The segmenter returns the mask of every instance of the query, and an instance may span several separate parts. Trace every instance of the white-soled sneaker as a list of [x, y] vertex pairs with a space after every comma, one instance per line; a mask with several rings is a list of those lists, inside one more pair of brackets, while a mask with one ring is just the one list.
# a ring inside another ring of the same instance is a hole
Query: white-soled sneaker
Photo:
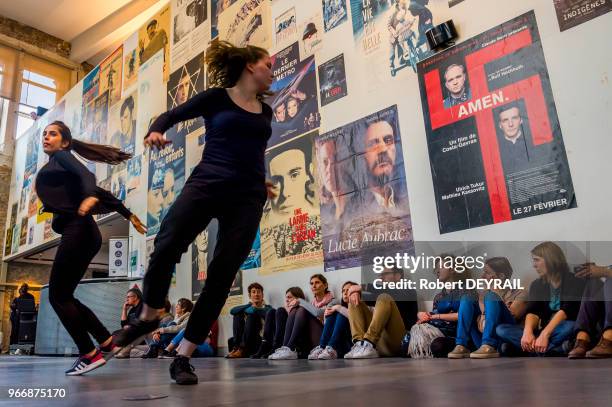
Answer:
[[347, 352], [344, 356], [345, 359], [353, 359], [355, 355], [359, 353], [362, 347], [362, 345], [363, 341], [359, 341], [355, 342], [349, 352]]
[[377, 351], [374, 347], [370, 342], [364, 340], [363, 342], [362, 340], [362, 345], [358, 352], [351, 358], [355, 359], [366, 359], [379, 358], [379, 355]]
[[321, 360], [334, 360], [338, 358], [338, 355], [336, 350], [330, 346], [326, 346], [326, 348], [319, 354], [318, 359]]
[[278, 348], [273, 354], [268, 357], [269, 360], [293, 360], [298, 359], [298, 355], [296, 351], [291, 350], [290, 348], [286, 346], [281, 346], [283, 347]]
[[324, 350], [325, 349], [320, 346], [316, 346], [318, 347], [313, 348], [309, 354], [308, 356], [308, 360], [316, 360], [320, 357], [319, 356]]
[[81, 375], [91, 371], [107, 363], [99, 349], [95, 354], [90, 357], [83, 355], [78, 358], [70, 369], [65, 372], [66, 375], [71, 376]]

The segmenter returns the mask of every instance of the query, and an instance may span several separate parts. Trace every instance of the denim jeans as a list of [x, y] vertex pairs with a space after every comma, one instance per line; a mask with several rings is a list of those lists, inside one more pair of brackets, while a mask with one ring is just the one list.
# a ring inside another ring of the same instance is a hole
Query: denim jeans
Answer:
[[338, 312], [335, 312], [327, 317], [325, 321], [319, 345], [323, 348], [330, 346], [336, 350], [339, 356], [344, 355], [350, 348], [352, 344], [351, 337], [350, 324], [348, 318]]
[[[203, 342], [203, 343], [197, 346], [196, 349], [192, 355], [192, 357], [207, 357], [214, 356], [214, 350], [207, 342]], [[177, 347], [184, 336], [185, 329], [183, 329], [172, 339], [171, 344]]]
[[470, 339], [477, 348], [484, 344], [497, 348], [499, 344], [499, 339], [496, 333], [496, 327], [501, 324], [508, 324], [513, 325], [515, 322], [514, 318], [500, 297], [496, 294], [489, 291], [484, 298], [484, 307], [485, 323], [483, 332], [481, 333], [478, 328], [478, 317], [481, 313], [478, 301], [468, 297], [463, 297], [461, 300], [458, 315], [458, 320], [456, 344], [468, 347]]
[[[549, 339], [549, 343], [548, 348], [545, 354], [562, 354], [567, 353], [562, 348], [563, 342], [569, 339], [573, 336], [575, 321], [566, 321], [561, 322], [553, 331]], [[518, 325], [502, 324], [497, 327], [496, 332], [502, 342], [506, 342], [512, 344], [516, 349], [521, 349], [521, 339], [523, 335], [524, 328]], [[537, 337], [539, 333], [535, 333]]]

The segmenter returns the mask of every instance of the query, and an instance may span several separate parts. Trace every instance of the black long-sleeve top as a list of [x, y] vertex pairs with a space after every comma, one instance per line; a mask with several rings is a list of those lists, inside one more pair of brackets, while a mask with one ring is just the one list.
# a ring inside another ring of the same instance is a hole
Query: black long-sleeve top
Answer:
[[51, 155], [48, 163], [43, 166], [36, 176], [36, 192], [43, 205], [44, 212], [52, 212], [54, 216], [69, 215], [76, 215], [79, 207], [83, 200], [88, 197], [96, 197], [99, 201], [92, 210], [90, 214], [101, 214], [116, 211], [128, 220], [132, 213], [116, 198], [109, 192], [97, 186], [95, 176], [78, 160], [68, 150], [60, 150]]
[[159, 116], [152, 124], [147, 135], [152, 132], [164, 133], [177, 123], [199, 117], [203, 117], [206, 129], [204, 153], [196, 171], [209, 182], [229, 182], [243, 189], [265, 191], [265, 169], [264, 156], [268, 140], [271, 135], [272, 108], [262, 102], [262, 113], [253, 113], [245, 110], [234, 103], [225, 88], [212, 88], [198, 94], [183, 104]]
[[[563, 310], [567, 316], [567, 320], [574, 321], [577, 319], [582, 297], [586, 282], [584, 279], [578, 278], [568, 272], [564, 272], [561, 277], [560, 294], [559, 310]], [[542, 327], [546, 326], [557, 311], [550, 308], [551, 294], [551, 285], [540, 277], [531, 283], [529, 289], [529, 293], [527, 309], [527, 314], [531, 313], [538, 316], [540, 319]]]

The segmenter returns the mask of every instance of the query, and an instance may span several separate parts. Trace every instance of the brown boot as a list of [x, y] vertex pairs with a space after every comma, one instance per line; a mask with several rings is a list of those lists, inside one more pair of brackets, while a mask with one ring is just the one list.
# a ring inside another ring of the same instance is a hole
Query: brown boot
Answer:
[[226, 357], [227, 358], [231, 359], [236, 358], [242, 358], [246, 357], [244, 349], [240, 348], [242, 347], [238, 347], [233, 349]]
[[587, 352], [590, 347], [591, 346], [589, 341], [578, 339], [575, 344], [574, 348], [569, 352], [568, 357], [570, 359], [581, 359], [585, 358]]
[[592, 349], [586, 353], [586, 358], [597, 359], [612, 358], [612, 341], [606, 339], [602, 337], [597, 346]]

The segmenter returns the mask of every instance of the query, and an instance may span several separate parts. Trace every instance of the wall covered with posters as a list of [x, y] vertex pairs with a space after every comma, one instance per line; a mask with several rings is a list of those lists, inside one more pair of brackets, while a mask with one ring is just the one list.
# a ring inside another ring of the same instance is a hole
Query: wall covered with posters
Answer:
[[[145, 151], [141, 142], [151, 121], [163, 111], [178, 106], [206, 87], [203, 51], [214, 37], [269, 48], [273, 62], [275, 94], [265, 101], [274, 109], [273, 133], [266, 156], [267, 175], [279, 188], [280, 195], [266, 204], [259, 237], [236, 280], [228, 304], [246, 301], [246, 286], [254, 280], [264, 284], [266, 301], [280, 306], [285, 289], [293, 284], [308, 289], [308, 276], [324, 271], [336, 293], [342, 280], [358, 280], [361, 260], [367, 252], [383, 255], [412, 250], [417, 241], [606, 240], [612, 227], [612, 217], [607, 216], [612, 195], [600, 181], [612, 171], [608, 152], [612, 145], [611, 87], [612, 55], [607, 51], [612, 21], [608, 1], [518, 0], [506, 3], [483, 0], [172, 0], [68, 93], [60, 103], [17, 141], [4, 252], [5, 260], [54, 239], [49, 216], [40, 213], [32, 182], [46, 158], [38, 143], [43, 126], [54, 117], [65, 120], [79, 139], [115, 145], [135, 155], [124, 166], [88, 165], [100, 184], [122, 199], [149, 227], [148, 237], [130, 231], [130, 275], [143, 275], [156, 230], [205, 148], [203, 123], [198, 119], [177, 125], [166, 134], [174, 143], [161, 152]], [[214, 248], [215, 225], [211, 224], [196, 240], [177, 267], [171, 298], [197, 298]], [[425, 30], [452, 18], [461, 36], [456, 47], [435, 54], [427, 47]], [[230, 329], [229, 318], [224, 318], [223, 331]]]

